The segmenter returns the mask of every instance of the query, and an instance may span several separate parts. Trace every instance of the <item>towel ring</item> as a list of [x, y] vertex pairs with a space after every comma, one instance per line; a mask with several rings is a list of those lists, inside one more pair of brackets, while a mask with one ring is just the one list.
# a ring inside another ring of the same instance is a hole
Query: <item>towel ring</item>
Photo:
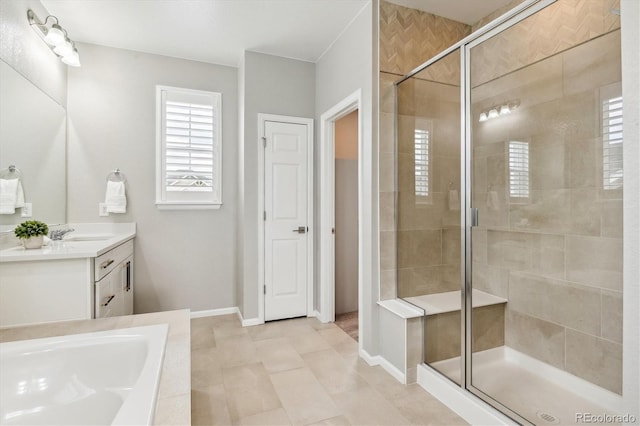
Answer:
[[116, 169], [109, 173], [107, 177], [107, 181], [114, 182], [126, 182], [126, 178], [125, 174], [118, 169]]
[[0, 172], [0, 178], [10, 180], [15, 179], [19, 179], [23, 176], [22, 175], [21, 171], [14, 165], [9, 165], [8, 168], [4, 169]]

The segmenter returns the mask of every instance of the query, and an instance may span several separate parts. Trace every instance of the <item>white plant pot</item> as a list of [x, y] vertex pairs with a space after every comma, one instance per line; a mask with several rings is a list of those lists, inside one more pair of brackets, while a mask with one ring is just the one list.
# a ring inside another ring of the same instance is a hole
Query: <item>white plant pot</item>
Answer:
[[27, 238], [22, 240], [24, 245], [25, 249], [38, 249], [42, 247], [43, 243], [43, 236], [41, 235], [39, 236]]

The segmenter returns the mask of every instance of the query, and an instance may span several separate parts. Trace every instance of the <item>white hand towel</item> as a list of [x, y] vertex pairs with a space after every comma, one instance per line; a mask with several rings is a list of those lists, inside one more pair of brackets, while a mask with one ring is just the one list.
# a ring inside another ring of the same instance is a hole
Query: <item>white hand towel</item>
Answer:
[[18, 182], [15, 208], [21, 208], [25, 206], [25, 200], [23, 188], [22, 184], [20, 179], [16, 179], [18, 180]]
[[454, 189], [450, 189], [452, 190], [449, 190], [448, 199], [448, 204], [449, 210], [456, 211], [456, 210], [460, 210], [460, 200], [458, 195], [458, 191]]
[[19, 179], [0, 179], [0, 214], [15, 214], [16, 203], [18, 199], [18, 189]]
[[126, 213], [126, 205], [125, 182], [118, 182], [108, 181], [106, 190], [105, 201], [107, 212], [112, 213]]

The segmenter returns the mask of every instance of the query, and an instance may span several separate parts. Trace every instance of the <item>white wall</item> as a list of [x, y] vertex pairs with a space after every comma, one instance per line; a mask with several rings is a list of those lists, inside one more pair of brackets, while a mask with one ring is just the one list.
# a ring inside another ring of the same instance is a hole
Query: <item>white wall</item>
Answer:
[[[68, 222], [136, 222], [138, 231], [135, 248], [135, 313], [186, 308], [196, 311], [235, 306], [235, 270], [237, 198], [237, 69], [229, 67], [80, 43], [82, 67], [70, 69], [68, 79]], [[223, 207], [219, 210], [159, 211], [155, 205], [155, 170], [156, 118], [155, 88], [156, 84], [221, 92], [223, 108], [223, 160]], [[98, 203], [104, 200], [106, 174], [118, 167], [127, 175], [127, 214], [98, 217]]]
[[623, 250], [624, 255], [623, 266], [623, 397], [625, 403], [625, 411], [636, 416], [636, 424], [640, 424], [640, 273], [640, 110], [640, 3], [636, 0], [621, 0], [622, 60], [622, 76], [624, 108], [624, 162], [623, 227], [624, 231]]
[[[377, 71], [377, 44], [375, 32], [377, 28], [377, 2], [369, 2], [346, 30], [316, 64], [316, 101], [315, 108], [317, 120], [325, 112], [358, 89], [362, 89], [362, 106], [360, 116], [363, 123], [361, 129], [364, 148], [360, 153], [362, 168], [361, 172], [365, 178], [362, 194], [364, 207], [363, 213], [361, 242], [363, 250], [363, 262], [365, 266], [361, 278], [363, 285], [362, 292], [363, 308], [361, 313], [363, 332], [361, 338], [364, 350], [373, 355], [377, 354], [377, 336], [376, 332], [377, 316], [377, 302], [379, 290], [378, 273], [378, 227], [377, 140], [373, 127], [377, 128], [374, 101], [376, 81], [373, 76]], [[319, 230], [316, 234], [316, 272], [319, 265], [319, 238], [321, 232], [330, 232], [331, 227], [320, 222], [319, 183], [319, 167], [315, 167], [316, 212], [315, 221]], [[319, 142], [314, 152], [317, 161], [320, 157]]]
[[67, 66], [60, 61], [47, 45], [30, 26], [27, 17], [27, 9], [32, 9], [42, 22], [49, 14], [39, 0], [0, 0], [0, 58], [22, 75], [64, 107], [66, 103], [67, 85]]
[[243, 236], [243, 251], [240, 255], [243, 281], [238, 284], [244, 287], [237, 292], [244, 296], [238, 304], [244, 319], [258, 318], [258, 222], [261, 215], [258, 204], [258, 156], [261, 143], [258, 138], [258, 113], [263, 113], [312, 118], [314, 114], [315, 86], [315, 65], [311, 63], [248, 51], [244, 54], [244, 96], [240, 103], [244, 105], [243, 119], [244, 123], [244, 142], [241, 142], [244, 157], [242, 187], [241, 191], [244, 195], [243, 218], [242, 230], [238, 234]]

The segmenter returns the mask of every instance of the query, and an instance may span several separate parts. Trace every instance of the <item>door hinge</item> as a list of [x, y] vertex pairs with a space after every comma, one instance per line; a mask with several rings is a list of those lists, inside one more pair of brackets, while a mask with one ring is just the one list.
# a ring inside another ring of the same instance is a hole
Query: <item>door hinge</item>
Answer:
[[263, 294], [267, 295], [266, 294], [266, 285], [264, 285], [263, 288]]
[[267, 139], [266, 137], [262, 137], [263, 145], [264, 148], [266, 148], [267, 143]]
[[266, 221], [267, 217], [266, 211], [263, 211], [263, 221]]

